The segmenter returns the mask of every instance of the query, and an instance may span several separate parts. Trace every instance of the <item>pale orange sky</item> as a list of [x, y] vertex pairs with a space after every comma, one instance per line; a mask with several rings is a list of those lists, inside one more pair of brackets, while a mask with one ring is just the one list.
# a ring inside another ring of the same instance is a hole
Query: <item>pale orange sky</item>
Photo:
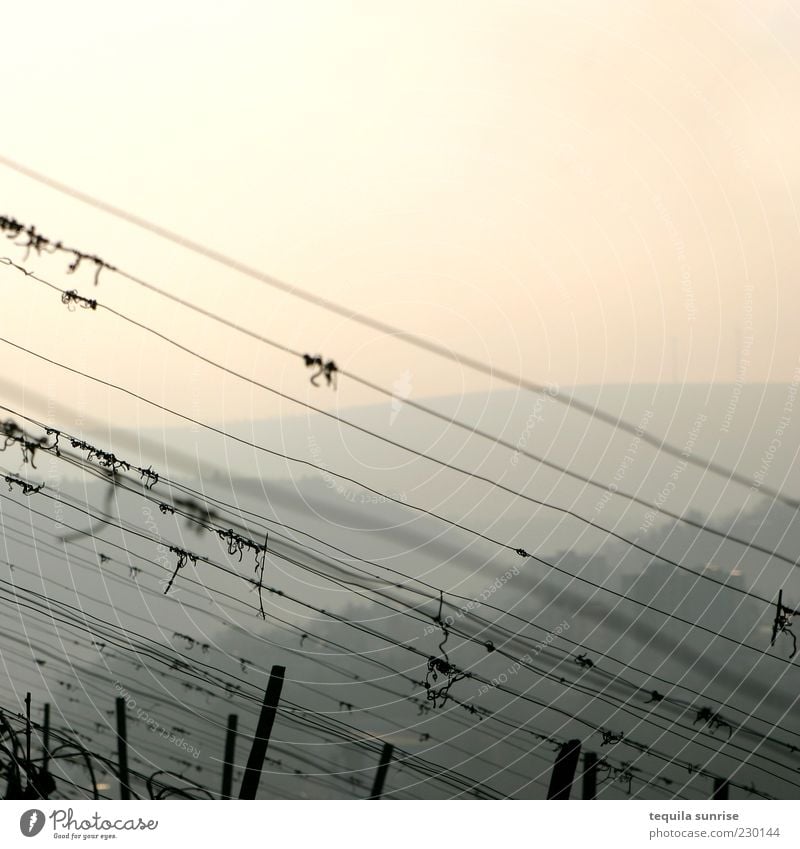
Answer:
[[[18, 4], [3, 14], [4, 121], [0, 153], [240, 259], [270, 274], [543, 383], [790, 380], [797, 367], [800, 245], [797, 212], [800, 13], [783, 3], [677, 2], [301, 2], [139, 3], [129, 14], [102, 2]], [[417, 397], [486, 387], [487, 381], [259, 285], [0, 168], [1, 214], [9, 215], [301, 350], [322, 354], [389, 387], [408, 371]], [[105, 315], [68, 313], [56, 297], [3, 270], [2, 335], [194, 414], [216, 419], [268, 415], [282, 409], [270, 397], [174, 354]], [[336, 396], [311, 389], [299, 363], [187, 315], [108, 273], [95, 291], [89, 274], [65, 277], [66, 259], [30, 260], [42, 275], [135, 315], [237, 369], [325, 405], [361, 403], [375, 398], [345, 385]], [[95, 393], [3, 349], [6, 374], [60, 397]], [[127, 407], [106, 401], [109, 416], [130, 421]]]

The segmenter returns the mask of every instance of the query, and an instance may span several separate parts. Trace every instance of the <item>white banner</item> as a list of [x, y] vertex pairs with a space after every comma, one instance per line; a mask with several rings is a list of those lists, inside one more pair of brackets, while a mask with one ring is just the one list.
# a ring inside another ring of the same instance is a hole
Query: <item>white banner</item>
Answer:
[[577, 846], [640, 849], [645, 846], [662, 847], [796, 847], [800, 845], [800, 801], [692, 802], [602, 801], [564, 802], [527, 801], [496, 803], [474, 801], [432, 802], [220, 801], [40, 802], [33, 808], [30, 802], [0, 802], [0, 846], [33, 848], [38, 844], [90, 843], [172, 849], [189, 846], [270, 847], [278, 841], [300, 849], [356, 849], [386, 845], [407, 847], [443, 840], [453, 849], [463, 840], [467, 846], [494, 849], [504, 845], [563, 848]]

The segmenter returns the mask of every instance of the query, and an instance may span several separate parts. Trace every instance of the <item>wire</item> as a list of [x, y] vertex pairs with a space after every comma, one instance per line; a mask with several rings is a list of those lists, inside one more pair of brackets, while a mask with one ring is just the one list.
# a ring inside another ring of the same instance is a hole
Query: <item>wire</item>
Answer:
[[[460, 635], [464, 637], [467, 639], [472, 639], [469, 635], [463, 634]], [[510, 659], [515, 660], [517, 659], [510, 655], [505, 655], [508, 656]], [[327, 579], [329, 579], [329, 576], [323, 576]], [[295, 562], [296, 564], [296, 561], [289, 561], [291, 562]], [[302, 563], [297, 565], [301, 565], [302, 567]], [[546, 675], [547, 675], [547, 673], [543, 673]], [[636, 689], [634, 684], [634, 689]], [[417, 620], [420, 621], [424, 621], [422, 620]], [[392, 609], [394, 608], [390, 608], [388, 609]], [[623, 681], [625, 680], [623, 679], [622, 679]], [[641, 691], [641, 690], [642, 689], [638, 690]], [[535, 670], [538, 671], [540, 670]]]
[[[556, 505], [521, 492], [505, 485], [494, 479], [435, 457], [383, 436], [333, 413], [318, 408], [224, 366], [142, 323], [135, 320], [112, 308], [93, 301], [93, 308], [100, 308], [211, 366], [255, 386], [363, 433], [470, 479], [477, 480], [501, 491], [535, 505], [570, 517], [631, 547], [668, 564], [732, 591], [755, 598], [770, 606], [774, 601], [717, 579], [709, 575], [697, 572], [670, 558], [664, 556], [640, 543], [579, 514], [574, 510]], [[30, 278], [64, 295], [70, 294], [9, 260], [9, 264]], [[763, 552], [796, 566], [800, 565], [797, 561], [761, 547]], [[714, 531], [716, 536], [752, 547], [740, 539], [734, 539], [722, 532]], [[393, 500], [415, 510], [420, 510], [416, 505], [403, 501]], [[341, 478], [339, 474], [328, 469], [328, 473]], [[377, 493], [384, 497], [389, 497], [382, 493]]]
[[[416, 347], [492, 378], [497, 378], [516, 388], [521, 387], [533, 393], [547, 392], [547, 387], [482, 362], [472, 357], [455, 352], [438, 343], [400, 329], [390, 324], [368, 316], [266, 274], [205, 246], [44, 175], [5, 156], [0, 156], [0, 164], [48, 187], [116, 217], [269, 286], [387, 335], [400, 339]], [[614, 428], [637, 436], [644, 442], [672, 456], [748, 488], [752, 488], [752, 481], [745, 476], [727, 469], [716, 462], [691, 455], [687, 457], [682, 449], [639, 429], [623, 419], [573, 397], [565, 400], [556, 394], [556, 400]], [[762, 484], [759, 490], [797, 510], [800, 502]], [[135, 282], [141, 282], [124, 272], [112, 269]]]
[[[404, 404], [439, 420], [490, 441], [582, 483], [608, 492], [607, 485], [565, 467], [477, 427], [448, 416], [426, 405], [409, 398], [403, 398]], [[139, 285], [180, 305], [275, 349], [299, 358], [304, 356], [301, 352], [228, 320], [222, 316], [176, 296], [151, 284], [128, 275], [122, 275]], [[718, 529], [692, 518], [673, 512], [662, 505], [658, 509], [659, 513], [689, 526], [775, 558], [794, 566], [800, 565], [796, 559], [772, 550], [755, 542]], [[339, 373], [384, 396], [392, 399], [396, 396], [392, 391], [347, 370], [338, 369]], [[623, 489], [615, 488], [614, 494], [652, 510], [652, 503]], [[9, 260], [10, 264], [33, 279], [67, 295], [63, 290]], [[608, 533], [613, 533], [594, 522], [548, 503], [544, 506], [564, 512]], [[127, 321], [132, 321], [117, 311], [107, 307], [102, 307]], [[440, 463], [437, 459], [420, 454], [430, 460]], [[304, 403], [293, 398], [294, 403]], [[644, 552], [653, 553], [648, 550], [640, 547]], [[166, 341], [173, 341], [157, 334]], [[348, 423], [336, 416], [337, 420]], [[404, 446], [404, 450], [413, 450]], [[98, 305], [93, 300], [94, 308]], [[141, 327], [139, 323], [131, 322]]]
[[[447, 518], [435, 512], [384, 493], [345, 475], [328, 470], [308, 460], [293, 457], [253, 443], [175, 411], [124, 388], [91, 375], [44, 356], [0, 336], [0, 341], [48, 363], [135, 398], [156, 408], [234, 441], [300, 465], [308, 466], [335, 476], [341, 480], [351, 483], [390, 501], [427, 516], [524, 557], [531, 556], [543, 563], [540, 559], [528, 554], [526, 550], [501, 541], [489, 535]], [[620, 535], [589, 522], [593, 526], [669, 564], [717, 584], [757, 599], [768, 605], [774, 603], [763, 597], [697, 572], [634, 543]], [[582, 518], [576, 514], [552, 506], [526, 495], [519, 496], [537, 504], [568, 513], [576, 518]], [[494, 485], [504, 489], [499, 483]]]
[[[480, 683], [487, 684], [499, 691], [534, 704], [544, 709], [572, 718], [595, 731], [602, 730], [599, 726], [570, 713], [554, 705], [547, 704], [526, 694], [521, 694], [510, 688], [490, 682], [479, 676], [470, 673], [469, 677]], [[364, 626], [349, 621], [332, 613], [300, 601], [284, 593], [278, 593], [282, 596], [351, 627], [391, 643], [397, 647], [424, 656], [421, 652], [413, 647], [376, 632]], [[662, 754], [652, 747], [648, 747], [627, 737], [626, 743], [642, 752], [658, 757], [671, 763], [677, 759]], [[688, 770], [710, 775], [707, 771], [692, 764], [684, 762]], [[237, 676], [230, 676], [235, 679], [241, 681]], [[209, 665], [201, 663], [202, 667]]]

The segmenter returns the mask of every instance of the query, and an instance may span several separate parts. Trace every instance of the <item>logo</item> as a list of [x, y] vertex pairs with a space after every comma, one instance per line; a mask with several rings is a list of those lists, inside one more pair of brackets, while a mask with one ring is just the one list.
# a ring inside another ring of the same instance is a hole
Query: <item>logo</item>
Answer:
[[35, 809], [31, 809], [22, 814], [20, 821], [20, 829], [22, 834], [27, 837], [33, 837], [39, 834], [45, 823], [45, 815], [41, 810]]

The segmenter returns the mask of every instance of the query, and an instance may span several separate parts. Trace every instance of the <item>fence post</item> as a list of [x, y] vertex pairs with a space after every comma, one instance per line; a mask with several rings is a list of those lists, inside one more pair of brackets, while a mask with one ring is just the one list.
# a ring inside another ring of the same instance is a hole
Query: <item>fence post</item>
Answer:
[[49, 770], [50, 746], [50, 703], [45, 703], [44, 708], [43, 733], [43, 750], [42, 773], [47, 774]]
[[383, 747], [377, 772], [375, 777], [373, 787], [369, 799], [380, 799], [382, 795], [386, 776], [388, 769], [393, 757], [393, 745], [389, 743], [385, 743]]
[[569, 799], [572, 785], [579, 759], [581, 747], [581, 740], [570, 740], [562, 745], [555, 762], [547, 795], [547, 799]]
[[120, 790], [120, 798], [123, 800], [130, 800], [127, 742], [126, 713], [126, 705], [124, 697], [117, 697], [116, 702], [116, 720], [119, 776]]
[[239, 798], [251, 800], [255, 799], [266, 752], [279, 701], [285, 674], [285, 667], [273, 664], [268, 682], [256, 731], [241, 786]]
[[712, 796], [712, 799], [729, 800], [729, 781], [721, 778], [714, 778], [714, 788]]
[[228, 719], [224, 753], [222, 784], [222, 790], [221, 795], [223, 799], [230, 799], [232, 795], [233, 766], [235, 757], [235, 748], [238, 720], [237, 714], [229, 714]]
[[583, 765], [584, 767], [582, 785], [582, 799], [596, 799], [597, 777], [597, 754], [590, 752], [585, 752], [583, 759]]

